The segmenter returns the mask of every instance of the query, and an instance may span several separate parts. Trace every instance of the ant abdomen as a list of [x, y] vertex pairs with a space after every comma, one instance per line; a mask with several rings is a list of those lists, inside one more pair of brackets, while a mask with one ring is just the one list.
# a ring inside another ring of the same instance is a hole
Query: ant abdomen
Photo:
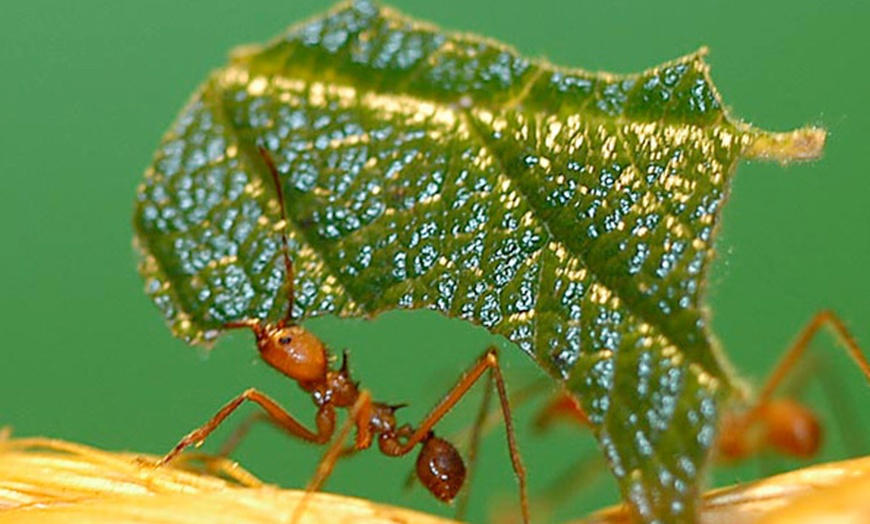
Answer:
[[424, 441], [416, 463], [416, 469], [417, 475], [423, 485], [438, 499], [444, 502], [451, 502], [456, 496], [463, 485], [466, 474], [466, 469], [462, 458], [454, 446], [447, 441], [431, 435]]

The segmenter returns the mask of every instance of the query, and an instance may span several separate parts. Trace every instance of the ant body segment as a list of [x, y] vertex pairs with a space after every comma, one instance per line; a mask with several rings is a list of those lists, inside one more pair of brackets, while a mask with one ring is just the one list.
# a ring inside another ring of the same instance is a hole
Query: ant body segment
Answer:
[[[297, 323], [293, 317], [294, 275], [286, 233], [281, 235], [288, 290], [288, 309], [285, 317], [274, 324], [257, 318], [224, 324], [223, 329], [252, 329], [260, 357], [277, 371], [296, 382], [302, 390], [310, 394], [317, 409], [314, 430], [309, 429], [267, 395], [253, 388], [247, 390], [222, 407], [210, 420], [184, 437], [157, 465], [163, 465], [173, 460], [187, 447], [201, 443], [232, 413], [247, 400], [261, 406], [267, 419], [294, 437], [316, 444], [331, 444], [307, 490], [316, 491], [326, 478], [341, 455], [369, 448], [377, 440], [378, 449], [385, 455], [396, 457], [408, 454], [419, 444], [421, 448], [416, 461], [416, 473], [422, 484], [440, 501], [450, 502], [458, 495], [466, 476], [466, 467], [460, 454], [451, 443], [434, 435], [433, 428], [488, 370], [488, 382], [494, 381], [501, 403], [512, 465], [518, 480], [524, 523], [529, 521], [525, 474], [515, 440], [507, 393], [498, 360], [497, 350], [493, 347], [487, 349], [416, 428], [408, 424], [399, 425], [395, 416], [396, 410], [403, 406], [377, 402], [351, 378], [346, 352], [338, 369], [330, 369], [330, 354], [325, 344], [316, 336]], [[275, 186], [282, 219], [286, 226], [287, 220], [283, 191], [277, 170], [270, 156], [262, 147], [259, 152], [272, 177]], [[336, 409], [349, 409], [348, 420], [336, 439]], [[345, 436], [352, 426], [356, 428], [356, 437], [351, 449], [342, 449]]]

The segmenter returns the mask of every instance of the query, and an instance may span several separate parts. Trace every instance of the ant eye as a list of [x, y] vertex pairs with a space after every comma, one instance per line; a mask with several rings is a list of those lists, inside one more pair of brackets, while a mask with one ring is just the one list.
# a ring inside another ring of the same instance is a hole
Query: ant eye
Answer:
[[279, 343], [283, 345], [289, 345], [292, 341], [292, 337], [286, 336], [284, 337], [279, 338]]

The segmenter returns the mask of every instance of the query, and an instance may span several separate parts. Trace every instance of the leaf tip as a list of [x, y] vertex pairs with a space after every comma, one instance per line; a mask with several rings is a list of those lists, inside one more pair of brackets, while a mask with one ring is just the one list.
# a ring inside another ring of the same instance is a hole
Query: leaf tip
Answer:
[[806, 127], [794, 131], [782, 133], [761, 133], [754, 136], [748, 144], [744, 151], [745, 157], [749, 159], [776, 161], [782, 164], [786, 164], [796, 161], [806, 161], [818, 159], [822, 154], [825, 145], [827, 133], [825, 129], [814, 127]]

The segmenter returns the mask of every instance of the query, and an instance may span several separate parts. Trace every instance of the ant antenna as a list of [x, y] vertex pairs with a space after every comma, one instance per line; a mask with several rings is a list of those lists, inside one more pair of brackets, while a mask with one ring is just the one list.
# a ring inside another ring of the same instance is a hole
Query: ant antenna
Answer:
[[286, 273], [285, 279], [288, 284], [287, 298], [288, 302], [288, 307], [286, 315], [283, 323], [292, 322], [295, 292], [294, 285], [295, 279], [293, 265], [289, 255], [289, 245], [286, 232], [289, 222], [287, 218], [284, 194], [278, 171], [268, 151], [262, 146], [258, 146], [258, 151], [269, 171], [274, 183], [280, 209], [282, 224], [281, 222], [282, 229], [281, 238], [283, 250], [283, 257]]

